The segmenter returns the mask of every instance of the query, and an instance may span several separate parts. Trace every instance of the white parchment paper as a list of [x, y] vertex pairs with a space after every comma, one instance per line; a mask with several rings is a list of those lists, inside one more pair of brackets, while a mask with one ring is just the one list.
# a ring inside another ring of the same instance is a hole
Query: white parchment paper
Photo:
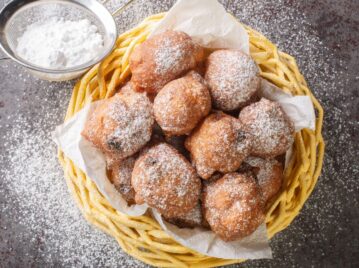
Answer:
[[316, 119], [313, 104], [309, 96], [293, 96], [283, 91], [275, 85], [264, 79], [262, 79], [261, 84], [259, 95], [270, 100], [278, 102], [282, 107], [285, 112], [291, 119], [294, 123], [296, 133], [297, 132], [304, 128], [308, 128], [315, 131], [315, 127]]
[[186, 33], [192, 37], [194, 41], [205, 47], [216, 49], [221, 48], [238, 49], [249, 55], [249, 38], [244, 28], [233, 16], [226, 12], [225, 8], [216, 0], [179, 0], [169, 11], [164, 18], [153, 31], [151, 35], [157, 34], [169, 29], [173, 30], [182, 31]]
[[[203, 46], [215, 49], [224, 48], [241, 49], [244, 53], [249, 54], [249, 38], [244, 28], [230, 15], [225, 10], [216, 0], [179, 0], [167, 14], [154, 30], [153, 34], [159, 33], [167, 29], [180, 30], [186, 32], [198, 43]], [[53, 139], [65, 154], [69, 158], [95, 182], [99, 190], [115, 209], [132, 216], [143, 215], [148, 207], [143, 205], [126, 206], [127, 204], [107, 178], [105, 159], [101, 152], [95, 148], [80, 135], [88, 116], [99, 103], [95, 102], [87, 106], [70, 120], [56, 129], [53, 135]], [[238, 259], [243, 258], [248, 259], [271, 258], [271, 252], [268, 242], [265, 223], [261, 225], [253, 234], [239, 241], [227, 243], [218, 238], [212, 231], [199, 228], [191, 229], [182, 229], [164, 221], [158, 213], [153, 210], [153, 214], [163, 229], [181, 244], [206, 255], [227, 259]], [[315, 117], [313, 104], [308, 96], [292, 96], [282, 91], [274, 85], [263, 79], [260, 94], [263, 97], [279, 102], [294, 124], [296, 131], [306, 128], [315, 129]], [[289, 150], [287, 157], [291, 156]]]

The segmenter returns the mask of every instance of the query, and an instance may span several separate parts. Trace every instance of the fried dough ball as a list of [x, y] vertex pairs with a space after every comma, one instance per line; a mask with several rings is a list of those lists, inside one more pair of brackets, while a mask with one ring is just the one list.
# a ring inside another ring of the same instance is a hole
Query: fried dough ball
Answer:
[[186, 148], [190, 152], [192, 161], [195, 166], [200, 177], [208, 180], [215, 171], [226, 173], [236, 171], [240, 166], [243, 160], [249, 155], [252, 143], [251, 136], [246, 132], [238, 119], [220, 112], [215, 112], [207, 117], [198, 128], [196, 128], [188, 138], [185, 143]]
[[264, 201], [266, 203], [274, 196], [275, 196], [280, 189], [282, 184], [283, 176], [283, 167], [281, 163], [274, 159], [265, 159], [254, 157], [249, 157], [244, 161], [252, 167], [258, 183], [261, 189]]
[[254, 103], [242, 109], [239, 115], [239, 119], [244, 125], [246, 130], [253, 135], [254, 141], [251, 155], [266, 158], [271, 158], [283, 154], [289, 149], [293, 142], [294, 138], [294, 125], [282, 109], [278, 103], [263, 98], [258, 102]]
[[147, 203], [151, 207], [157, 209], [159, 213], [166, 217], [178, 217], [184, 215], [194, 208], [198, 202], [201, 189], [201, 182], [194, 169], [189, 162], [172, 147], [165, 143], [160, 143], [145, 151], [136, 162], [132, 175], [131, 181], [135, 191], [135, 200], [137, 204]]
[[232, 241], [240, 239], [249, 235], [255, 231], [265, 218], [263, 207], [263, 201], [260, 189], [254, 178], [248, 173], [243, 174], [235, 173], [228, 173], [220, 179], [204, 186], [203, 196], [203, 204], [204, 216], [213, 231], [220, 236], [223, 241]]
[[112, 164], [112, 166], [110, 170], [110, 174], [109, 178], [111, 182], [115, 187], [118, 192], [121, 193], [122, 197], [126, 200], [129, 205], [135, 204], [135, 199], [134, 201], [135, 194], [134, 190], [131, 184], [131, 177], [132, 171], [134, 167], [136, 159], [136, 158], [132, 156], [122, 160], [115, 164]]
[[188, 228], [203, 227], [204, 223], [203, 222], [202, 208], [199, 202], [194, 208], [184, 215], [182, 216], [177, 216], [170, 218], [165, 218], [165, 220], [181, 228]]
[[256, 64], [251, 57], [238, 50], [217, 50], [210, 55], [207, 60], [206, 65], [207, 66], [206, 71], [205, 78], [208, 84], [215, 108], [225, 111], [231, 111], [242, 107], [246, 105], [256, 93], [260, 86], [260, 81], [259, 70]]
[[110, 98], [102, 102], [94, 111], [90, 116], [86, 123], [82, 134], [86, 139], [90, 141], [105, 154], [108, 158], [115, 161], [127, 158], [137, 152], [150, 140], [154, 123], [153, 109], [152, 104], [145, 93], [139, 93], [134, 91], [129, 82], [121, 91]]
[[209, 114], [211, 107], [211, 98], [208, 90], [202, 78], [198, 73], [191, 71], [186, 76], [170, 82], [163, 87], [157, 95], [154, 101], [154, 112], [156, 120], [167, 136], [177, 136], [187, 134], [198, 124], [201, 119]]
[[130, 67], [132, 74], [132, 81], [134, 84], [136, 90], [140, 91], [144, 90], [150, 93], [156, 93], [166, 84], [174, 79], [178, 78], [182, 74], [195, 67], [197, 63], [203, 59], [204, 55], [203, 49], [192, 41], [191, 37], [183, 32], [169, 30], [156, 35], [150, 38], [138, 46], [133, 52], [130, 58]]

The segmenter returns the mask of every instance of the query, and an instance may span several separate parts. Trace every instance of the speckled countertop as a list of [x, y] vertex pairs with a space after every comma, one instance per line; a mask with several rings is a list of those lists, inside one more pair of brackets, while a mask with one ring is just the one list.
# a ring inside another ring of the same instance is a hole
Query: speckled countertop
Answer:
[[[314, 93], [325, 109], [324, 136], [327, 145], [323, 171], [316, 187], [299, 215], [289, 227], [271, 240], [274, 259], [249, 261], [237, 267], [359, 267], [359, 159], [359, 0], [299, 0], [234, 0], [222, 2], [227, 9], [242, 21], [263, 33], [284, 51], [296, 57], [301, 70]], [[73, 82], [53, 83], [38, 80], [32, 77], [20, 67], [9, 61], [0, 62], [0, 257], [0, 267], [133, 267], [146, 266], [123, 253], [113, 239], [88, 225], [78, 210], [67, 189], [62, 172], [56, 159], [56, 149], [51, 140], [50, 132], [62, 121], [71, 93]], [[167, 10], [175, 1], [152, 1], [139, 0], [117, 19], [121, 31], [129, 28], [148, 15]], [[108, 7], [112, 9], [121, 4], [121, 0], [112, 0]], [[6, 1], [0, 0], [0, 8]]]

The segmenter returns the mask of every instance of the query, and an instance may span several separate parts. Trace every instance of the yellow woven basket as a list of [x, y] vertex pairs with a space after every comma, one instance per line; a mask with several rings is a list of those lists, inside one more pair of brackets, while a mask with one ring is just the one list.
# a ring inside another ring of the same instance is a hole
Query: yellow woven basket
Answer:
[[[276, 46], [259, 33], [246, 26], [250, 39], [250, 54], [260, 67], [262, 76], [287, 92], [297, 95], [310, 95], [315, 107], [317, 116], [315, 132], [305, 128], [295, 136], [294, 152], [285, 171], [285, 178], [281, 191], [273, 202], [266, 208], [266, 221], [269, 237], [286, 228], [296, 216], [311, 193], [321, 172], [324, 152], [324, 144], [321, 132], [323, 116], [323, 109], [308, 88], [305, 80], [299, 71], [294, 58], [289, 55], [277, 50]], [[126, 253], [150, 265], [164, 267], [211, 267], [242, 262], [238, 259], [228, 260], [205, 256], [183, 246], [178, 243], [162, 230], [158, 223], [149, 216], [131, 217], [125, 215], [114, 209], [99, 191], [93, 181], [82, 172], [72, 161], [59, 150], [59, 159], [63, 167], [67, 184], [76, 200], [79, 207], [87, 220], [115, 238]], [[162, 20], [164, 13], [149, 17], [133, 29], [119, 36], [114, 51], [101, 63], [95, 66], [75, 85], [65, 120], [70, 118], [87, 104], [94, 101], [112, 96], [121, 84], [123, 84], [130, 75], [129, 64], [129, 57], [135, 47], [146, 39], [158, 21]]]

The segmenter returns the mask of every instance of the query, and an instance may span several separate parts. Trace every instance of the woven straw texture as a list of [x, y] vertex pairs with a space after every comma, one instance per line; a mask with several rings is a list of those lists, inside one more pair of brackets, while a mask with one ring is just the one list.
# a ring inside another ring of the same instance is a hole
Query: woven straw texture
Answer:
[[[315, 131], [304, 129], [296, 134], [293, 154], [285, 171], [283, 184], [280, 192], [266, 209], [266, 221], [269, 237], [286, 228], [296, 216], [311, 193], [321, 172], [324, 150], [324, 145], [321, 132], [322, 128], [323, 110], [319, 103], [308, 88], [305, 80], [299, 71], [294, 58], [289, 55], [277, 50], [276, 46], [259, 33], [246, 26], [250, 39], [250, 54], [260, 67], [262, 76], [287, 92], [297, 95], [306, 95], [310, 96], [315, 106], [317, 118]], [[164, 232], [156, 221], [149, 216], [131, 217], [125, 215], [114, 209], [101, 194], [94, 183], [59, 150], [59, 159], [63, 167], [67, 184], [85, 218], [93, 224], [115, 238], [124, 251], [130, 255], [150, 265], [164, 267], [212, 267], [240, 262], [244, 260], [226, 260], [205, 256], [180, 245]], [[133, 29], [119, 36], [114, 51], [101, 63], [95, 66], [75, 85], [66, 116], [67, 120], [89, 103], [101, 99], [111, 97], [116, 91], [130, 76], [129, 63], [129, 57], [134, 48], [146, 39], [157, 22], [163, 18], [164, 14], [159, 14], [149, 17]]]

